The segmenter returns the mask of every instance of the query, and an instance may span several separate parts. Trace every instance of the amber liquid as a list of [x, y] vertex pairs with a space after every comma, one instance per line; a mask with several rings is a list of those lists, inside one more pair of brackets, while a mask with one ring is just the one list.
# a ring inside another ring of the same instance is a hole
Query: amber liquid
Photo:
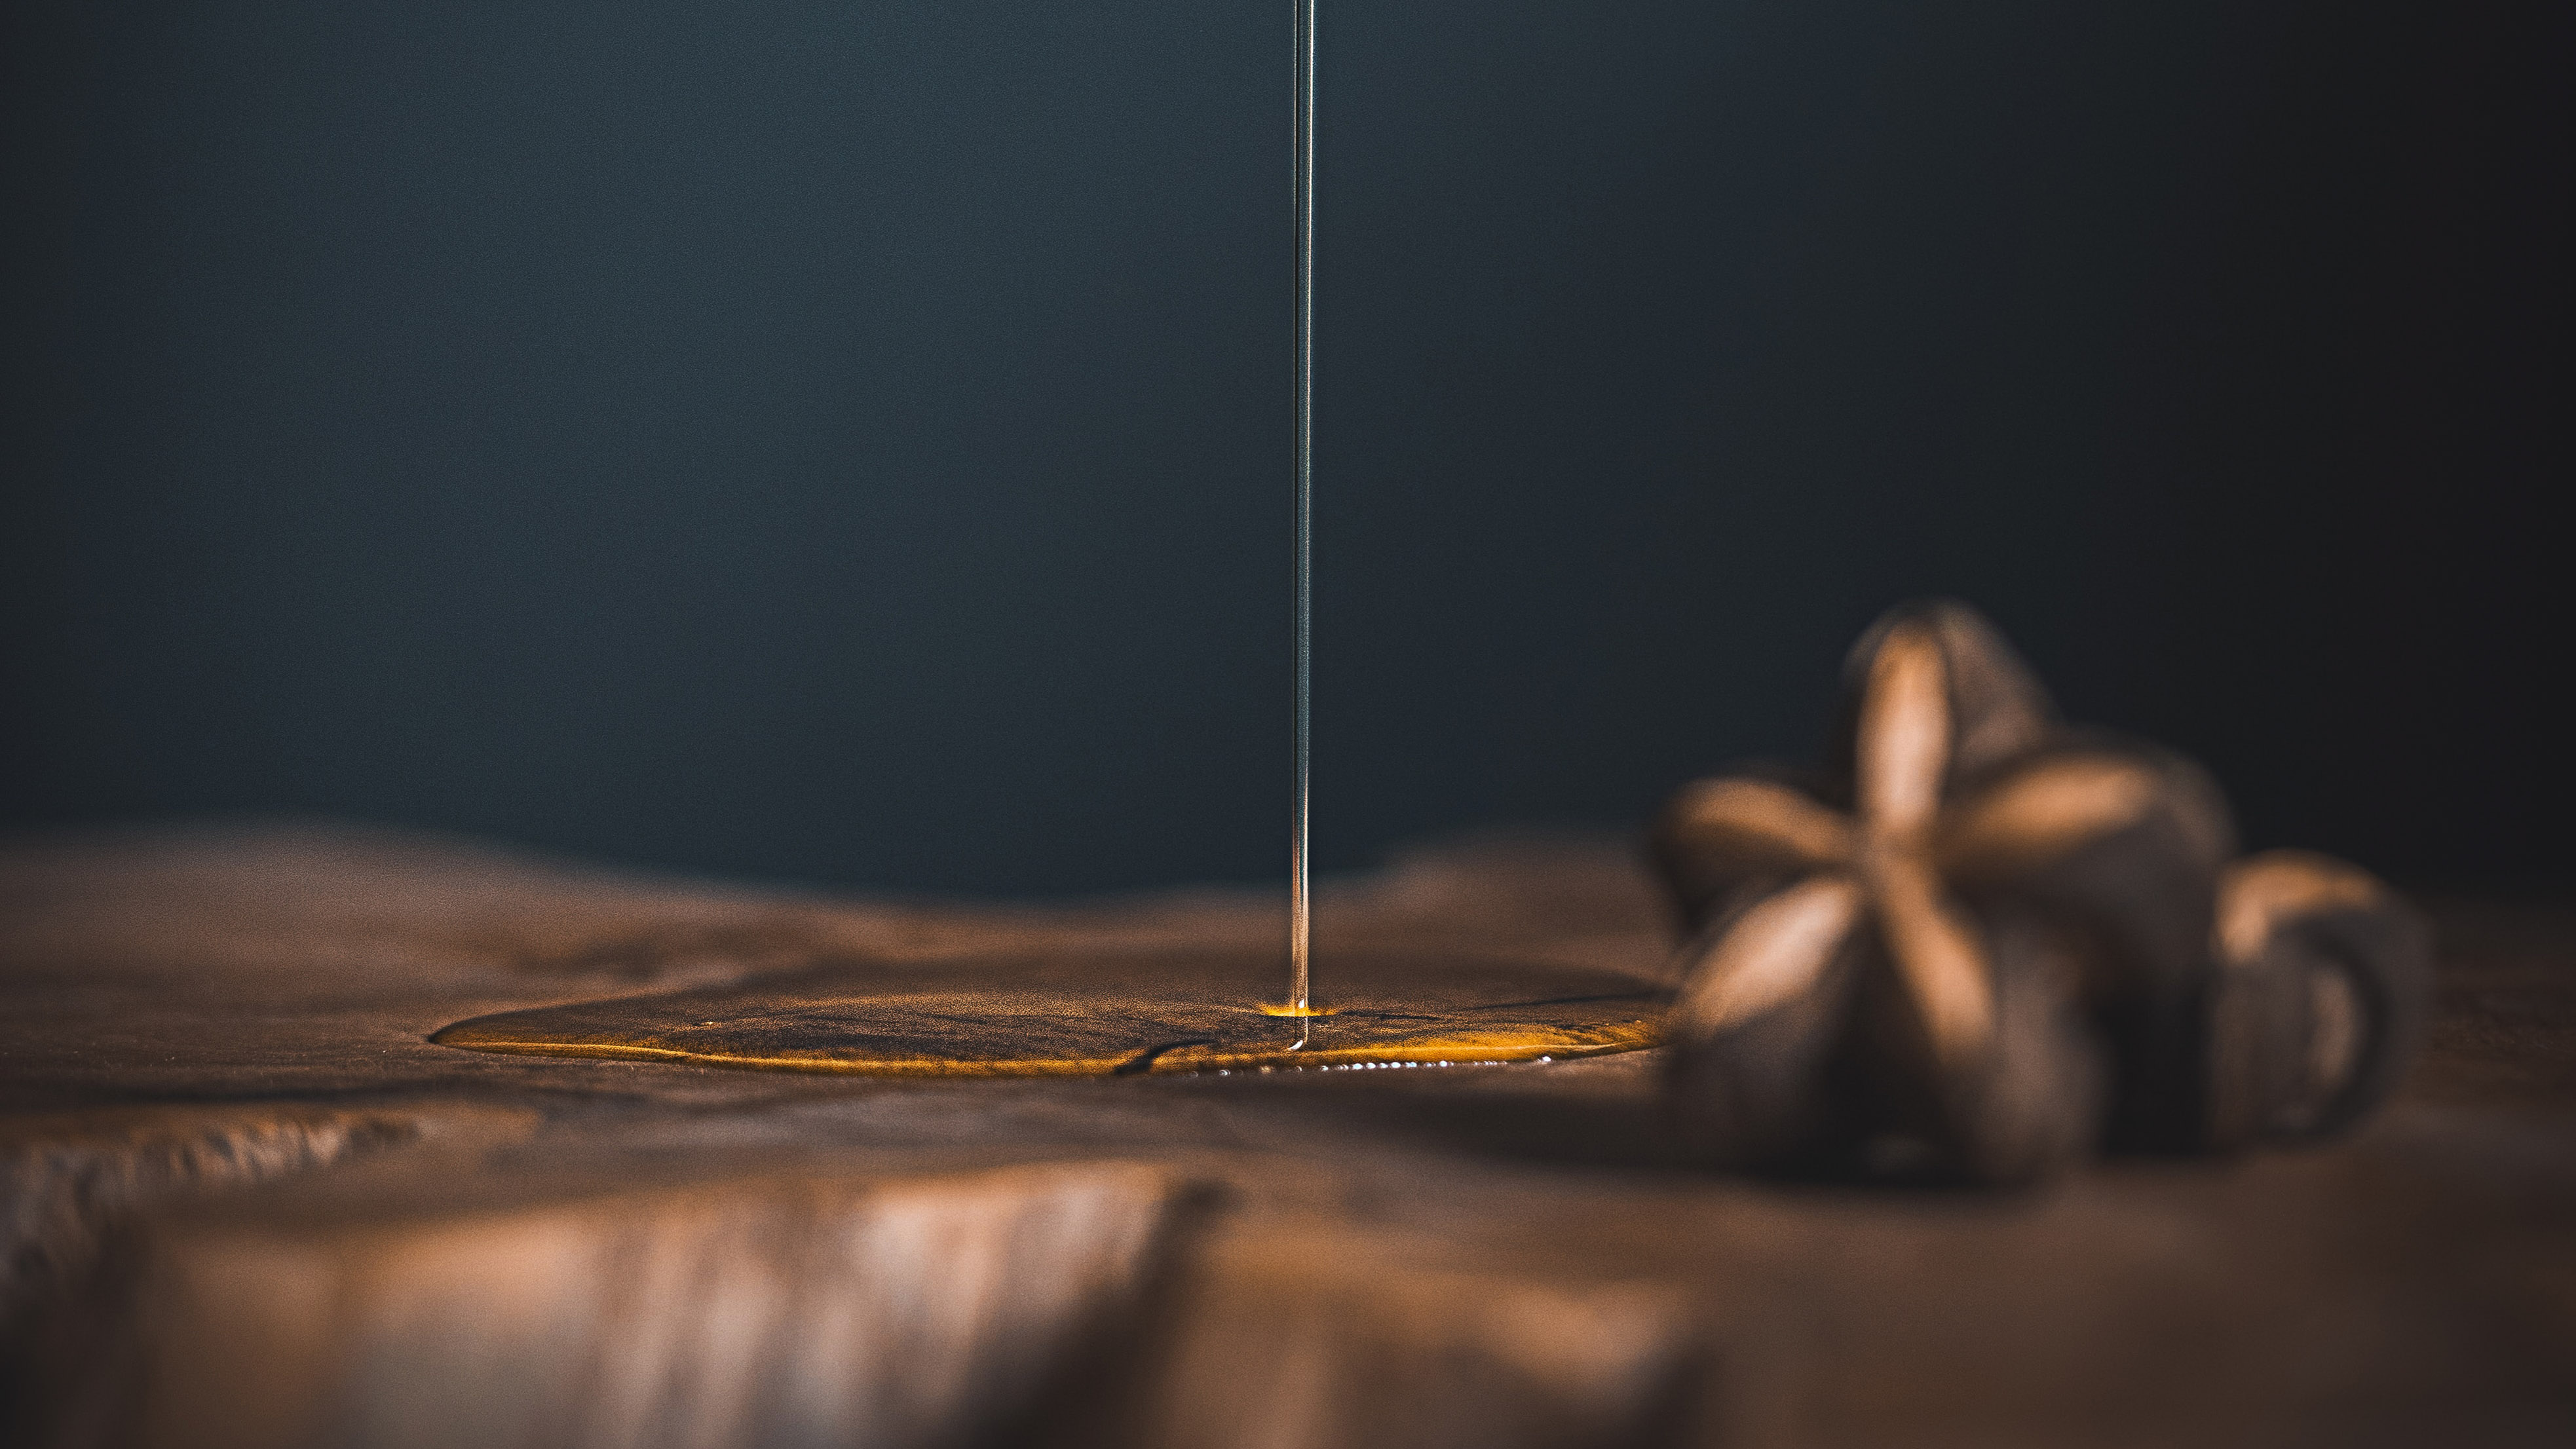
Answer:
[[1294, 15], [1293, 166], [1297, 267], [1296, 326], [1296, 556], [1295, 563], [1293, 779], [1289, 956], [1290, 980], [1284, 1014], [1299, 1018], [1298, 1050], [1311, 1041], [1310, 761], [1311, 753], [1313, 302], [1316, 33], [1314, 0], [1296, 0]]

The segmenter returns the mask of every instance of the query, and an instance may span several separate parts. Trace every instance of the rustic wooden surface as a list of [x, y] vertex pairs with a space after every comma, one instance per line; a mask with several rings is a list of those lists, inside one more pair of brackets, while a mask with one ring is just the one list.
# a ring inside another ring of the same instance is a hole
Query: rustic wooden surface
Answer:
[[[780, 977], [1013, 959], [1260, 952], [1279, 930], [1274, 901], [1218, 891], [1053, 908], [837, 900], [613, 875], [446, 841], [322, 828], [30, 838], [0, 849], [0, 1292], [7, 1347], [0, 1438], [14, 1444], [528, 1444], [1731, 1445], [2564, 1444], [2576, 1438], [2576, 916], [2440, 902], [2445, 976], [2431, 1047], [2398, 1100], [2347, 1143], [2219, 1161], [2108, 1161], [2038, 1193], [1925, 1192], [1717, 1176], [1679, 1163], [1656, 1110], [1658, 1053], [1478, 1068], [1099, 1079], [890, 1080], [457, 1051], [426, 1039], [445, 1024], [490, 1013]], [[1497, 956], [1662, 985], [1667, 923], [1626, 849], [1602, 843], [1533, 842], [1423, 854], [1326, 894], [1319, 908], [1320, 981], [1336, 953]]]

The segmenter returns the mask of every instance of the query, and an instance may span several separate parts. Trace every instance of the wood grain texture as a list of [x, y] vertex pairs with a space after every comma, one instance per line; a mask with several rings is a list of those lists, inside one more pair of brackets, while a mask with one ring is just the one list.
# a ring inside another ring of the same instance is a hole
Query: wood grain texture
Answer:
[[[1274, 899], [1209, 891], [1051, 909], [823, 898], [618, 875], [441, 841], [307, 829], [24, 840], [0, 850], [0, 1201], [11, 1231], [0, 1434], [11, 1445], [581, 1443], [590, 1426], [635, 1444], [924, 1443], [1702, 1445], [2559, 1444], [2576, 1406], [2576, 915], [2437, 901], [2445, 957], [2423, 1059], [2388, 1108], [2330, 1146], [2202, 1160], [2112, 1159], [2038, 1192], [1927, 1192], [1733, 1176], [1693, 1166], [1661, 1115], [1661, 1052], [1454, 1070], [933, 1081], [459, 1051], [427, 1040], [445, 1024], [492, 1013], [1008, 956], [1258, 955], [1279, 929]], [[1664, 910], [1624, 844], [1565, 841], [1422, 853], [1320, 898], [1318, 955], [1502, 959], [1662, 988], [1670, 943]]]

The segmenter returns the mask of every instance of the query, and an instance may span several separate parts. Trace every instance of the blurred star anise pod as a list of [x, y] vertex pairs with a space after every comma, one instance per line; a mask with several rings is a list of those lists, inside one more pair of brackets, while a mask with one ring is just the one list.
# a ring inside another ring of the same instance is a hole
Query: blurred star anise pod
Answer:
[[1651, 848], [1686, 924], [1681, 990], [1667, 1022], [1675, 1118], [1705, 1157], [1741, 1165], [1848, 1161], [1892, 1142], [1937, 1171], [1991, 1183], [2043, 1177], [2104, 1143], [2176, 1149], [2329, 1131], [2355, 1118], [2394, 1083], [2421, 1015], [2426, 947], [2414, 914], [2360, 871], [2308, 856], [2229, 864], [2235, 841], [2223, 798], [2204, 772], [2168, 750], [2060, 725], [2042, 688], [1994, 630], [1965, 605], [1937, 602], [1897, 609], [1863, 637], [1847, 664], [1845, 722], [1826, 774], [1806, 782], [1785, 771], [1744, 771], [1687, 786], [1658, 820]]

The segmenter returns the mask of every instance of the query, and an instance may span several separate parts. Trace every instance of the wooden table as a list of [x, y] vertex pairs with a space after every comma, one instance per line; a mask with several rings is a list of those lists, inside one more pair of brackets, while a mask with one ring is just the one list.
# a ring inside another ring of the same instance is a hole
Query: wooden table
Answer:
[[[1050, 908], [828, 898], [611, 874], [450, 841], [319, 826], [20, 839], [0, 855], [0, 1312], [7, 1322], [2, 1439], [11, 1444], [722, 1445], [1041, 1443], [1138, 1446], [2576, 1444], [2576, 915], [2440, 901], [2446, 964], [2433, 1043], [2401, 1099], [2343, 1145], [2228, 1161], [2111, 1161], [2036, 1194], [1926, 1192], [1728, 1179], [1674, 1160], [1656, 1119], [1657, 1053], [1483, 1068], [1036, 1080], [890, 1080], [462, 1052], [425, 1039], [465, 1016], [848, 963], [984, 963], [1019, 952], [1244, 951], [1276, 938], [1274, 899], [1211, 891]], [[1423, 852], [1320, 898], [1320, 982], [1336, 952], [1485, 951], [1660, 980], [1666, 944], [1659, 905], [1616, 843], [1536, 840]]]

